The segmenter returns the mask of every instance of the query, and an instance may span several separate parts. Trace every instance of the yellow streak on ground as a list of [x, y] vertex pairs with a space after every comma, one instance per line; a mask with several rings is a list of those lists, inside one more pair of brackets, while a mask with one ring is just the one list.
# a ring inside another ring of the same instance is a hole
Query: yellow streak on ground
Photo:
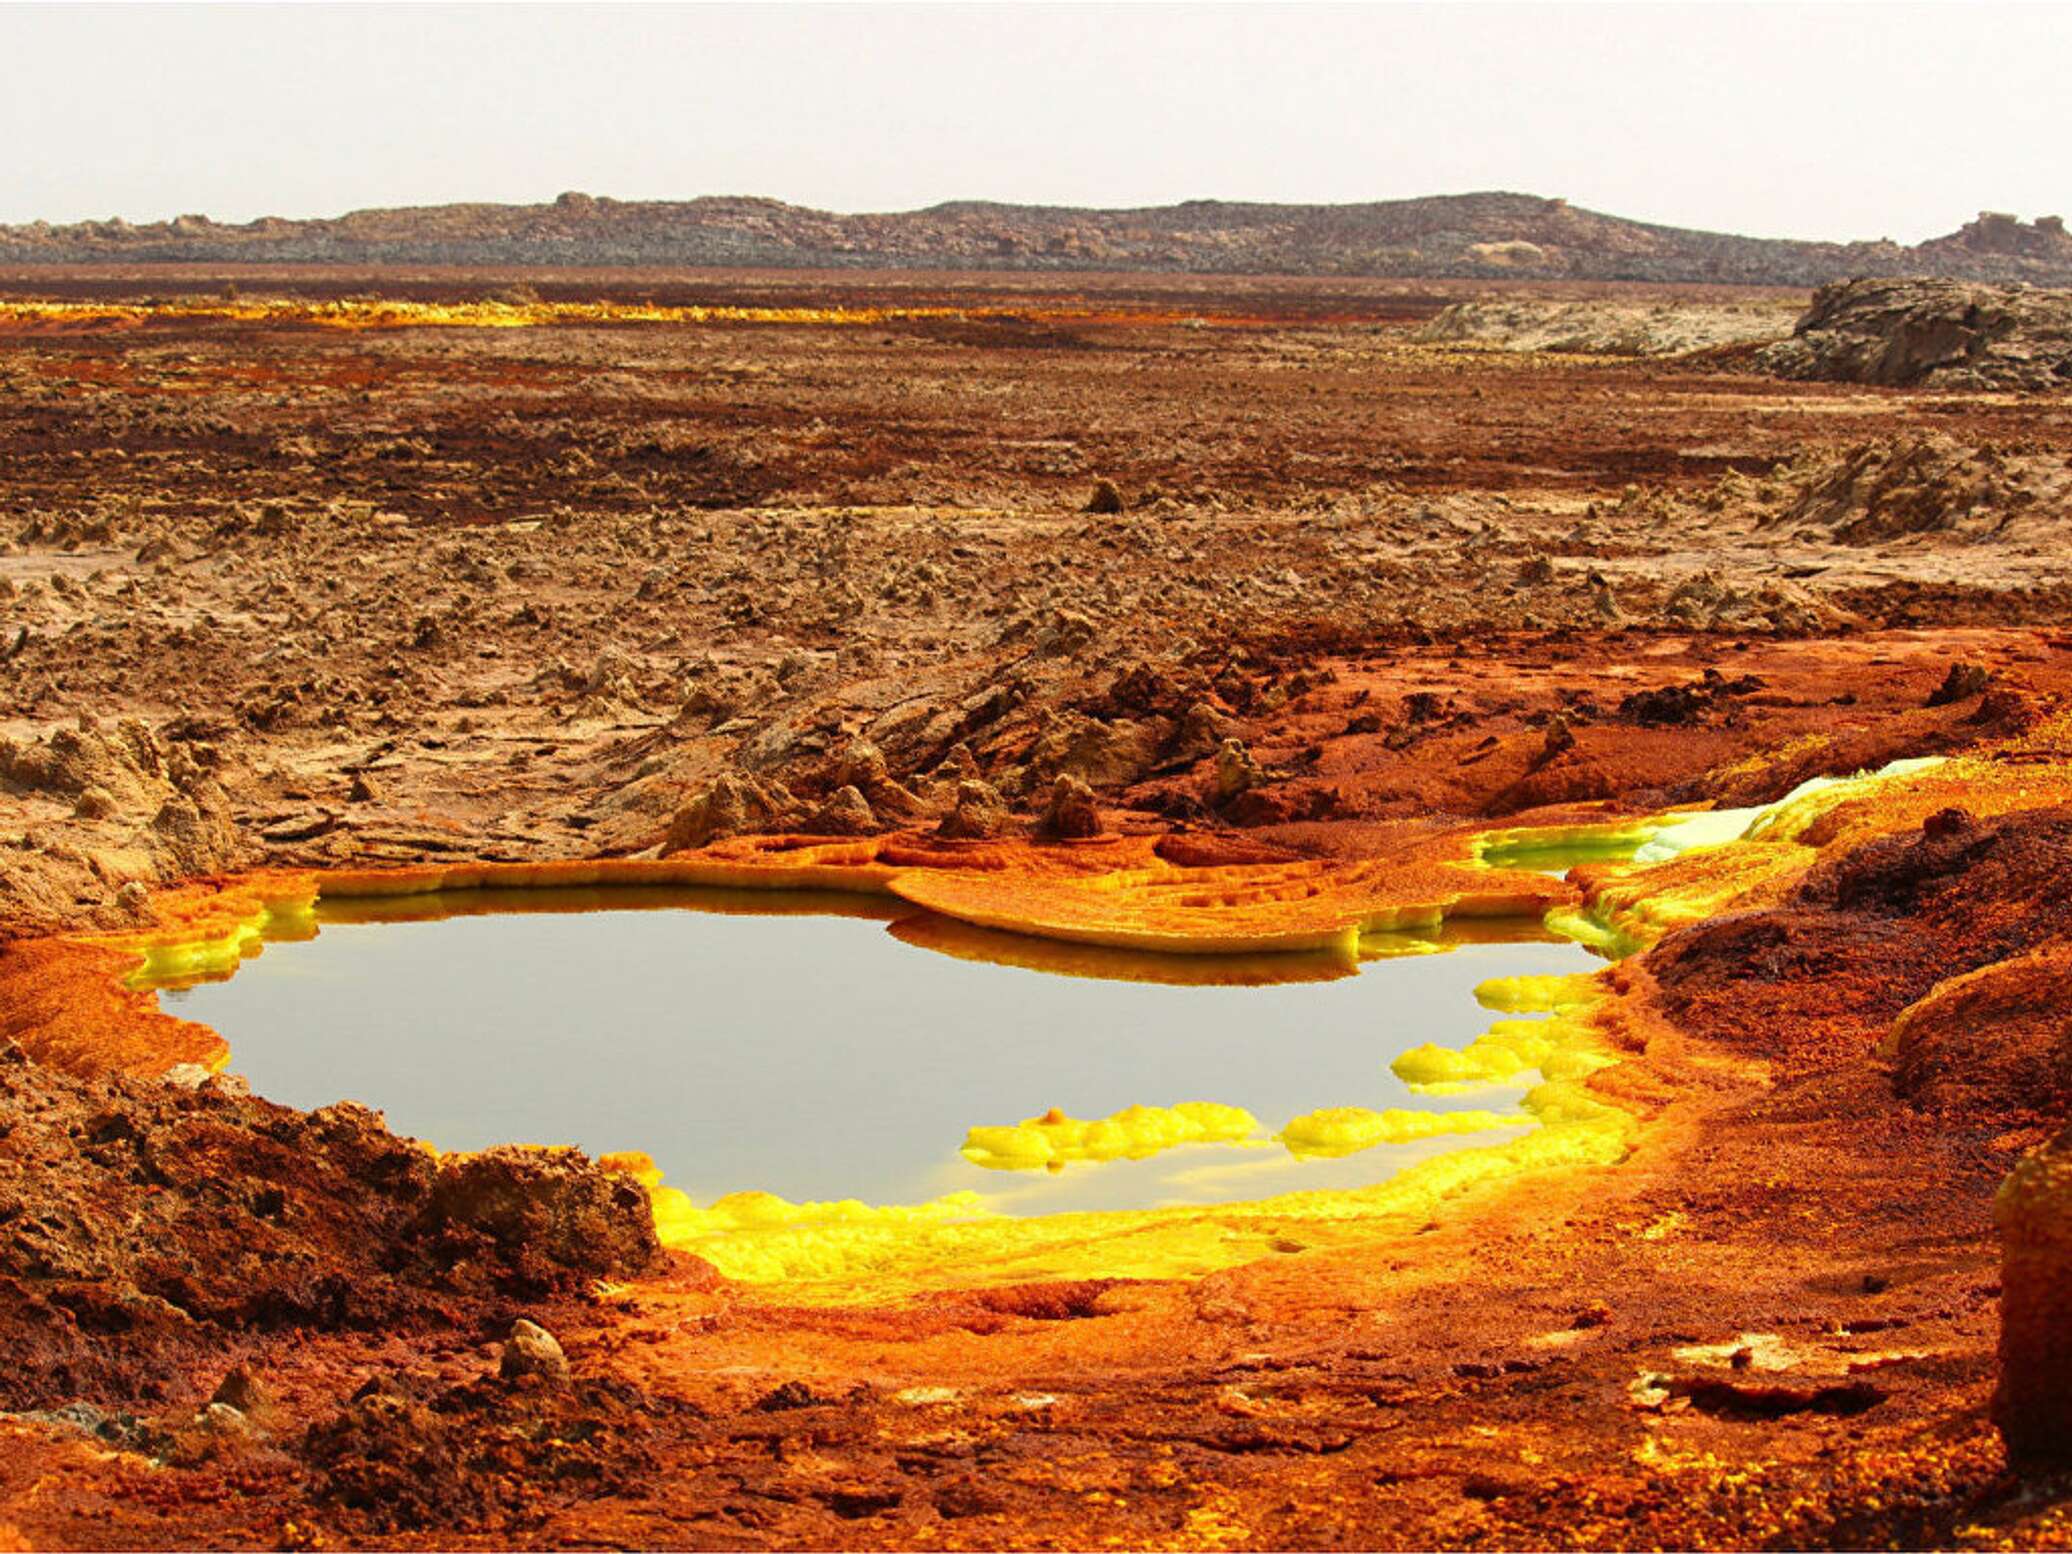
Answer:
[[[1539, 1025], [1542, 1035], [1542, 1081], [1525, 1096], [1520, 1113], [1329, 1110], [1294, 1120], [1280, 1137], [1295, 1154], [1343, 1154], [1378, 1144], [1526, 1126], [1532, 1130], [1504, 1143], [1460, 1150], [1422, 1161], [1371, 1187], [1291, 1192], [1249, 1202], [1015, 1217], [993, 1211], [981, 1196], [961, 1192], [916, 1205], [872, 1206], [853, 1201], [796, 1204], [764, 1193], [734, 1194], [703, 1208], [666, 1184], [645, 1156], [612, 1157], [648, 1185], [663, 1243], [694, 1252], [737, 1281], [784, 1285], [787, 1300], [834, 1305], [1000, 1282], [1107, 1277], [1149, 1278], [1197, 1276], [1249, 1262], [1274, 1250], [1288, 1224], [1300, 1223], [1306, 1247], [1354, 1245], [1417, 1228], [1447, 1199], [1534, 1171], [1560, 1167], [1611, 1165], [1624, 1157], [1639, 1123], [1633, 1115], [1589, 1090], [1582, 1076], [1611, 1062], [1586, 1009], [1571, 1007]], [[1051, 1121], [1059, 1133], [1101, 1125]]]
[[211, 320], [363, 330], [427, 327], [520, 328], [565, 325], [714, 325], [866, 326], [906, 321], [1044, 319], [1063, 322], [1176, 322], [1178, 316], [1154, 310], [1116, 310], [1042, 299], [1011, 306], [918, 305], [806, 307], [632, 304], [611, 302], [515, 301], [416, 302], [396, 299], [356, 298], [328, 301], [288, 298], [225, 299], [199, 297], [147, 302], [94, 302], [51, 300], [0, 301], [0, 324], [136, 324], [154, 320]]

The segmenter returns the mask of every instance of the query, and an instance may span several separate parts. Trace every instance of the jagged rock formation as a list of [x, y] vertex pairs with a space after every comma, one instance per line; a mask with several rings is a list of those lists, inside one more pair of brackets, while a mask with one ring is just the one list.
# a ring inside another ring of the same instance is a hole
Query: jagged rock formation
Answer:
[[[16, 740], [0, 734], [0, 803], [47, 821], [64, 814], [76, 825], [80, 845], [67, 851], [61, 868], [49, 875], [17, 867], [0, 868], [0, 916], [18, 915], [29, 921], [55, 921], [85, 892], [118, 892], [126, 885], [170, 880], [215, 871], [245, 860], [250, 848], [231, 819], [231, 800], [218, 779], [219, 751], [181, 723], [152, 728], [137, 718], [122, 718], [110, 729], [86, 713], [73, 726], [57, 728], [44, 737]], [[118, 897], [108, 915], [109, 925], [122, 924], [137, 901]]]
[[1823, 287], [1789, 339], [1762, 350], [1757, 360], [1769, 370], [1790, 378], [1961, 389], [2039, 390], [2072, 385], [2072, 292], [1975, 285], [1949, 279], [1857, 279]]
[[1102, 210], [959, 201], [902, 213], [839, 214], [757, 197], [708, 197], [682, 201], [621, 201], [572, 192], [533, 207], [475, 204], [357, 211], [337, 218], [220, 224], [198, 214], [143, 225], [117, 220], [0, 227], [0, 263], [155, 262], [431, 263], [558, 266], [663, 264], [757, 267], [924, 267], [1598, 279], [1808, 285], [1869, 273], [1936, 274], [1973, 280], [2072, 283], [2072, 239], [2056, 216], [2030, 224], [1990, 211], [1951, 235], [1910, 248], [1887, 240], [1845, 243], [1758, 239], [1634, 222], [1533, 195], [1489, 192], [1343, 205], [1268, 204], [1197, 200], [1159, 208]]

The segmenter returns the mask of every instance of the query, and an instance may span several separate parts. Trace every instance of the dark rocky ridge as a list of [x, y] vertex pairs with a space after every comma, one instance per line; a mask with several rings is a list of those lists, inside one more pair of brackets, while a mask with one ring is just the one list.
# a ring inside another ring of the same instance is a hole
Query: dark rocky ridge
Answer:
[[1282, 205], [1198, 200], [1158, 209], [1100, 210], [959, 201], [906, 213], [836, 214], [748, 196], [637, 203], [570, 192], [543, 206], [473, 204], [357, 211], [337, 218], [220, 224], [197, 214], [139, 226], [123, 221], [0, 226], [0, 263], [158, 262], [431, 263], [487, 265], [1017, 269], [1547, 279], [1810, 285], [1866, 273], [1935, 275], [1978, 281], [2072, 284], [2072, 239], [2057, 216], [2030, 223], [1990, 211], [1947, 236], [1909, 247], [1886, 240], [1844, 243], [1759, 239], [1639, 223], [1520, 193], [1484, 193], [1341, 205]]

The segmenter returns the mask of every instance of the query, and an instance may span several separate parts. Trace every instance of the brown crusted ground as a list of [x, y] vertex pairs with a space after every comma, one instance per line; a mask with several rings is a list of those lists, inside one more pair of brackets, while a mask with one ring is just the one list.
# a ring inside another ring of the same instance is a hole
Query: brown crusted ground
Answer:
[[[1449, 353], [1404, 340], [1442, 301], [1358, 283], [1113, 283], [1156, 300], [1126, 323], [1046, 323], [1049, 281], [927, 282], [933, 293], [1017, 297], [1024, 322], [360, 333], [194, 322], [22, 332], [1, 342], [0, 922], [8, 934], [150, 925], [149, 886], [235, 867], [627, 855], [742, 830], [926, 827], [953, 813], [1010, 836], [1059, 822], [1059, 777], [1090, 783], [1101, 823], [1219, 856], [1358, 853], [1375, 826], [1775, 798], [1802, 778], [2018, 734], [2066, 696], [2061, 504], [2067, 401], [1768, 383], [1721, 364]], [[1624, 1064], [1598, 1079], [1650, 1119], [1628, 1163], [1453, 1206], [1401, 1246], [1285, 1255], [1199, 1282], [1046, 1286], [828, 1314], [722, 1284], [688, 1258], [596, 1290], [580, 1275], [639, 1260], [606, 1178], [564, 1165], [579, 1203], [563, 1262], [537, 1263], [551, 1190], [474, 1183], [469, 1255], [455, 1254], [452, 1174], [355, 1113], [304, 1118], [221, 1088], [88, 1079], [13, 1063], [0, 1100], [0, 1322], [13, 1358], [0, 1437], [0, 1522], [33, 1543], [791, 1546], [2066, 1545], [2063, 1486], [2012, 1480], [1986, 1416], [1996, 1324], [1991, 1188], [2063, 1111], [2064, 815], [1955, 816], [1833, 856], [1772, 908], [1687, 931], [1623, 974]], [[1978, 521], [1973, 481], [1895, 483], [1884, 447], [1929, 428], [2031, 491], [2018, 532]], [[564, 1340], [573, 1383], [498, 1380], [495, 1340], [526, 1314]], [[880, 301], [901, 284], [761, 279], [757, 300]], [[266, 1392], [241, 1421], [198, 1412], [234, 1366]], [[740, 281], [676, 277], [647, 288], [717, 301]], [[1122, 511], [1083, 513], [1098, 477], [1115, 482]], [[429, 276], [418, 294], [477, 295], [487, 285]], [[1984, 967], [1960, 994], [1916, 1004], [1939, 980]]]

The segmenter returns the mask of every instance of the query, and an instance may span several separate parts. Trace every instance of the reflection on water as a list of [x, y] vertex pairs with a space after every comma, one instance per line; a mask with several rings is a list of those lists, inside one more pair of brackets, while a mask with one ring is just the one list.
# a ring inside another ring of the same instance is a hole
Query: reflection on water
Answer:
[[[307, 1108], [350, 1097], [384, 1109], [393, 1127], [453, 1150], [516, 1141], [650, 1152], [671, 1183], [702, 1201], [747, 1188], [792, 1198], [916, 1202], [967, 1188], [1019, 1213], [1223, 1201], [1296, 1189], [1363, 1185], [1461, 1141], [1441, 1137], [1330, 1158], [1296, 1158], [1271, 1135], [1295, 1116], [1337, 1106], [1510, 1110], [1516, 1091], [1413, 1099], [1387, 1069], [1394, 1055], [1426, 1041], [1463, 1045], [1490, 1023], [1472, 989], [1495, 975], [1588, 971], [1601, 963], [1529, 922], [1474, 925], [1474, 932], [1404, 940], [1361, 967], [1301, 956], [1171, 957], [1065, 945], [964, 927], [873, 898], [620, 888], [607, 891], [510, 890], [321, 903], [313, 940], [272, 946], [229, 979], [163, 994], [174, 1012], [212, 1024], [230, 1042], [233, 1066], [267, 1097]], [[1150, 1155], [1027, 1171], [986, 1170], [959, 1154], [968, 1130], [1059, 1112], [1081, 1120], [1193, 1100], [1246, 1109], [1263, 1125], [1254, 1139], [1172, 1146]]]

